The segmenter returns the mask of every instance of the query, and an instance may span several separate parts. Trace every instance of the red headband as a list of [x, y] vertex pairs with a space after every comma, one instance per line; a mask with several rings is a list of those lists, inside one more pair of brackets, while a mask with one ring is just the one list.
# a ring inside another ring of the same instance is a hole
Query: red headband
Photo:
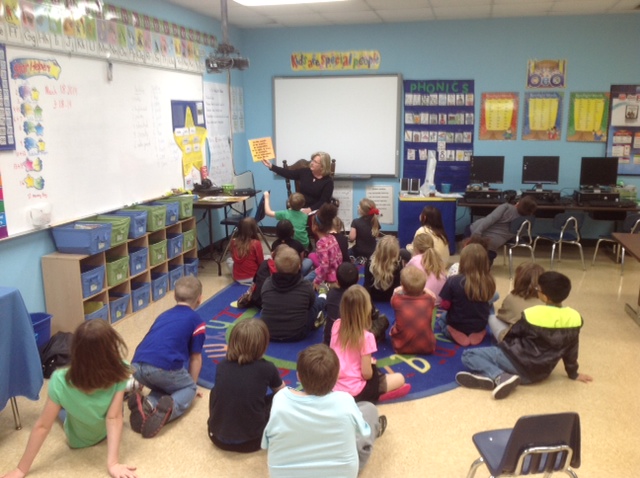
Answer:
[[379, 215], [380, 213], [380, 211], [376, 208], [371, 208], [368, 213], [368, 215]]

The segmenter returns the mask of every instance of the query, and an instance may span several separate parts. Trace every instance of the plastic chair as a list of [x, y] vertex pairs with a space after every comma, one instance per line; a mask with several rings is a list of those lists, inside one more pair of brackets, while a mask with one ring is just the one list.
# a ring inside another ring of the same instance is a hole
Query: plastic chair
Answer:
[[[229, 235], [227, 244], [220, 258], [220, 263], [224, 259], [230, 247], [232, 241], [237, 232], [240, 221], [246, 216], [242, 215], [234, 215], [226, 218], [221, 221], [221, 224], [225, 225], [225, 227], [233, 226], [233, 230], [230, 237]], [[266, 217], [265, 208], [265, 199], [263, 194], [258, 204], [254, 218], [257, 224], [258, 232], [263, 242], [266, 246], [268, 251], [270, 250], [270, 246], [260, 226], [261, 221]]]
[[551, 263], [551, 270], [553, 266], [556, 246], [558, 246], [558, 262], [561, 262], [562, 248], [562, 244], [570, 244], [578, 246], [583, 268], [586, 272], [582, 247], [580, 240], [580, 230], [584, 222], [585, 215], [581, 212], [571, 212], [559, 213], [554, 217], [552, 226], [557, 232], [543, 233], [537, 236], [533, 244], [533, 253], [535, 250], [539, 239], [544, 239], [552, 242]]
[[481, 456], [471, 465], [467, 478], [473, 478], [478, 467], [485, 463], [493, 478], [542, 474], [547, 478], [557, 471], [578, 478], [573, 468], [579, 468], [581, 457], [581, 436], [579, 415], [574, 412], [552, 414], [527, 416], [519, 418], [513, 429], [494, 430], [477, 433], [473, 436], [473, 441]]
[[535, 262], [535, 257], [534, 253], [532, 231], [535, 220], [535, 216], [521, 216], [510, 222], [510, 232], [515, 236], [505, 243], [503, 249], [503, 258], [506, 262], [506, 255], [508, 249], [509, 261], [509, 279], [511, 280], [513, 276], [513, 249], [520, 247], [527, 248], [530, 252], [532, 262]]
[[[610, 236], [606, 236], [600, 238], [597, 242], [592, 262], [592, 267], [595, 263], [596, 257], [601, 243], [606, 242], [613, 243], [616, 254], [616, 261], [619, 258], [621, 265], [621, 274], [623, 276], [625, 252], [625, 247], [619, 247], [618, 243]], [[634, 213], [627, 215], [623, 222], [622, 228], [622, 232], [634, 234], [640, 232], [640, 213]]]

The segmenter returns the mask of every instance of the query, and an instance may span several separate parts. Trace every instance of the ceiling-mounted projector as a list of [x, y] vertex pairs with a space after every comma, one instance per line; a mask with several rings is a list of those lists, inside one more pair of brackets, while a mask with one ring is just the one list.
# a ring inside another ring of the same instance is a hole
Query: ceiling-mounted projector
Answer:
[[205, 59], [205, 65], [208, 73], [219, 73], [231, 69], [246, 70], [249, 66], [249, 59], [238, 56], [230, 56], [231, 52], [236, 54], [240, 53], [236, 51], [233, 46], [226, 44], [220, 44], [218, 49], [211, 55]]

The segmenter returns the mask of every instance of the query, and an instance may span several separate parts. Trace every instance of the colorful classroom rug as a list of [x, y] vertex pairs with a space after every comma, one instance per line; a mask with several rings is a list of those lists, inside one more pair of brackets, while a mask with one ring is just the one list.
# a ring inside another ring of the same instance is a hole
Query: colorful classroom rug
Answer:
[[[460, 359], [463, 348], [437, 335], [437, 347], [434, 355], [399, 355], [394, 353], [387, 331], [387, 339], [378, 345], [378, 350], [375, 355], [378, 367], [384, 370], [402, 373], [412, 388], [408, 395], [395, 401], [403, 401], [421, 398], [451, 390], [456, 387], [455, 375], [458, 371], [465, 370]], [[238, 309], [230, 305], [248, 288], [234, 283], [221, 291], [199, 307], [198, 311], [205, 321], [207, 329], [203, 355], [203, 364], [198, 384], [206, 388], [212, 388], [215, 382], [216, 364], [225, 357], [229, 332], [235, 323], [246, 318], [260, 317], [258, 308]], [[295, 388], [300, 386], [295, 373], [297, 354], [307, 346], [322, 342], [322, 327], [302, 341], [294, 343], [270, 343], [265, 358], [277, 366], [286, 385]], [[394, 313], [389, 303], [377, 303], [378, 309], [387, 316], [393, 325]], [[480, 346], [491, 345], [488, 336]]]

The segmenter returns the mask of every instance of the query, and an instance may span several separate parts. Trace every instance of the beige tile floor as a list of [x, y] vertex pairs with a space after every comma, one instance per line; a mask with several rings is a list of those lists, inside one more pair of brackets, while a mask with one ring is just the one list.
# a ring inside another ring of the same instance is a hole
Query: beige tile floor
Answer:
[[[640, 477], [640, 404], [640, 375], [639, 371], [640, 327], [623, 311], [626, 301], [636, 305], [640, 283], [640, 264], [628, 257], [624, 277], [620, 277], [619, 268], [606, 253], [600, 253], [595, 267], [582, 271], [576, 253], [567, 246], [564, 260], [555, 268], [572, 278], [573, 291], [566, 303], [582, 312], [585, 322], [581, 337], [580, 370], [595, 377], [591, 385], [567, 380], [561, 364], [544, 383], [519, 388], [505, 400], [495, 402], [487, 392], [457, 388], [449, 392], [415, 401], [380, 406], [381, 413], [387, 414], [389, 424], [387, 432], [376, 444], [374, 454], [360, 477], [464, 477], [471, 463], [477, 456], [470, 437], [477, 431], [511, 427], [521, 415], [574, 410], [580, 414], [582, 423], [582, 465], [577, 471], [580, 478]], [[267, 477], [266, 451], [243, 455], [220, 451], [207, 438], [208, 390], [202, 389], [203, 395], [183, 418], [169, 425], [154, 439], [146, 440], [131, 431], [126, 419], [120, 454], [122, 461], [137, 465], [140, 477]], [[104, 443], [88, 449], [71, 451], [67, 446], [61, 427], [55, 426], [36, 460], [29, 476], [55, 478], [80, 478], [106, 476], [106, 447]], [[0, 414], [0, 474], [13, 468], [21, 456], [29, 434], [43, 403], [17, 398], [24, 428], [16, 432], [9, 405]], [[172, 306], [172, 299], [168, 297], [115, 325], [130, 346], [130, 356], [158, 313]], [[206, 298], [229, 283], [228, 275], [219, 278], [214, 264], [206, 263], [200, 274]], [[493, 269], [500, 294], [504, 297], [509, 291], [508, 269], [498, 257]], [[548, 268], [549, 249], [540, 248], [537, 255], [539, 263]], [[484, 467], [475, 475], [484, 478], [490, 475]], [[587, 247], [584, 253], [589, 260], [594, 249]], [[518, 255], [516, 262], [527, 260], [525, 255]], [[40, 396], [46, 396], [46, 387]]]

